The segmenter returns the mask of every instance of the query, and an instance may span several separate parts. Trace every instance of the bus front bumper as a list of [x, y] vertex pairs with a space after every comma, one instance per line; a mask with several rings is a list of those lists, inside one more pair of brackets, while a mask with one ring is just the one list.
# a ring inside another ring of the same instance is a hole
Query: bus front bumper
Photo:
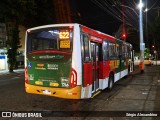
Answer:
[[25, 89], [27, 93], [31, 93], [36, 94], [45, 95], [57, 97], [61, 98], [72, 99], [81, 99], [81, 86], [77, 86], [73, 88], [57, 88], [45, 87], [32, 85], [25, 83]]

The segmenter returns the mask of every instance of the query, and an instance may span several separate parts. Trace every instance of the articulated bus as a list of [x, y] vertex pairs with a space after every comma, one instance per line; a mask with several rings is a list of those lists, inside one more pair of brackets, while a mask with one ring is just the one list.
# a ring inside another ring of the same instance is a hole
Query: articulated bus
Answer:
[[85, 26], [76, 23], [74, 24], [58, 24], [48, 25], [31, 28], [26, 31], [25, 58], [25, 89], [27, 93], [31, 93], [35, 94], [46, 95], [62, 98], [73, 99], [80, 99], [91, 98], [101, 91], [106, 88], [111, 89], [113, 86], [113, 84], [128, 74], [132, 71], [132, 56], [133, 58], [132, 49], [132, 45], [123, 41], [117, 39], [111, 36], [89, 28]]

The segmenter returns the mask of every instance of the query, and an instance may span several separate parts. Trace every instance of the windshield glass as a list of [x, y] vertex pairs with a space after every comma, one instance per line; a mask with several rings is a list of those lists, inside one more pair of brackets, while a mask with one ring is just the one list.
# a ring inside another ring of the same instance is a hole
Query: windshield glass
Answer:
[[50, 49], [51, 50], [68, 51], [68, 52], [72, 51], [72, 39], [73, 37], [72, 30], [68, 28], [70, 27], [61, 27], [57, 28], [53, 28], [43, 29], [35, 30], [28, 32], [27, 41], [27, 53], [30, 52], [38, 50], [46, 50]]

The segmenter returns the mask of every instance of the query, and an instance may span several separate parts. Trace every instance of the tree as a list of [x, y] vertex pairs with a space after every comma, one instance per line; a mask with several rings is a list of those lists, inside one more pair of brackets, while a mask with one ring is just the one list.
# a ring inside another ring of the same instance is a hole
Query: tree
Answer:
[[15, 26], [15, 27], [12, 32], [12, 40], [8, 42], [8, 44], [10, 47], [7, 52], [8, 57], [9, 71], [12, 72], [14, 67], [16, 66], [16, 62], [17, 52], [18, 48], [22, 47], [20, 45], [19, 37], [19, 33], [18, 26]]
[[132, 44], [133, 48], [135, 51], [135, 52], [139, 52], [140, 50], [140, 44], [139, 35], [139, 31], [131, 27], [128, 27], [127, 29], [127, 33], [126, 42], [128, 42]]
[[149, 29], [151, 29], [150, 32], [152, 36], [152, 38], [149, 38], [152, 39], [153, 42], [152, 45], [154, 44], [156, 48], [157, 51], [160, 51], [160, 16], [156, 17], [156, 18], [151, 28]]
[[[140, 46], [139, 43], [140, 45], [139, 38], [139, 32], [135, 29], [129, 26], [125, 26], [125, 32], [126, 38], [126, 42], [128, 42], [132, 44], [133, 48], [135, 51], [135, 52], [139, 52], [140, 51], [139, 46]], [[121, 25], [118, 30], [115, 34], [116, 38], [121, 39], [122, 39], [123, 35], [122, 37], [123, 33], [123, 26]]]
[[[28, 4], [25, 9], [26, 9], [24, 13], [25, 15], [25, 17], [22, 23], [21, 24], [25, 26], [27, 28], [35, 27], [38, 26], [42, 25], [51, 24], [55, 23], [55, 17], [54, 12], [53, 1], [51, 0], [37, 0], [33, 1], [34, 0], [30, 1], [33, 3], [28, 3]], [[31, 11], [26, 11], [29, 10]], [[31, 4], [33, 5], [30, 5]]]
[[145, 48], [144, 53], [144, 57], [146, 58], [150, 58], [151, 56], [149, 48]]
[[33, 10], [35, 8], [33, 0], [31, 1], [14, 0], [13, 1], [7, 0], [1, 0], [0, 7], [0, 9], [1, 13], [0, 18], [2, 18], [4, 23], [8, 23], [9, 22], [11, 23], [13, 28], [12, 31], [7, 31], [8, 37], [10, 33], [11, 38], [7, 40], [7, 44], [8, 52], [7, 50], [8, 57], [9, 71], [12, 72], [14, 68], [16, 61], [17, 51], [20, 46], [19, 33], [18, 27], [20, 23], [23, 23], [25, 19], [27, 14], [32, 14], [34, 13]]
[[53, 1], [51, 0], [1, 0], [0, 3], [0, 9], [1, 13], [0, 16], [0, 20], [3, 20], [4, 23], [8, 23], [9, 22], [11, 23], [13, 27], [12, 31], [8, 31], [7, 34], [8, 37], [10, 33], [12, 38], [7, 40], [7, 44], [8, 52], [7, 51], [8, 56], [9, 70], [11, 73], [13, 70], [14, 65], [16, 62], [17, 51], [20, 46], [19, 35], [18, 36], [19, 32], [18, 27], [20, 24], [26, 27], [26, 28], [33, 27], [46, 24], [50, 24], [55, 22], [54, 17]]

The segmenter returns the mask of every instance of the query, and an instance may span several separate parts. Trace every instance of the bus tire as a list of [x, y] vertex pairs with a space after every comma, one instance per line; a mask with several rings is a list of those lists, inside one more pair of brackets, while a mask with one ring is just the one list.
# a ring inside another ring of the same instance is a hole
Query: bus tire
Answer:
[[128, 75], [130, 72], [130, 64], [128, 67]]
[[108, 85], [108, 89], [111, 90], [113, 88], [114, 80], [114, 74], [110, 74], [109, 77]]

